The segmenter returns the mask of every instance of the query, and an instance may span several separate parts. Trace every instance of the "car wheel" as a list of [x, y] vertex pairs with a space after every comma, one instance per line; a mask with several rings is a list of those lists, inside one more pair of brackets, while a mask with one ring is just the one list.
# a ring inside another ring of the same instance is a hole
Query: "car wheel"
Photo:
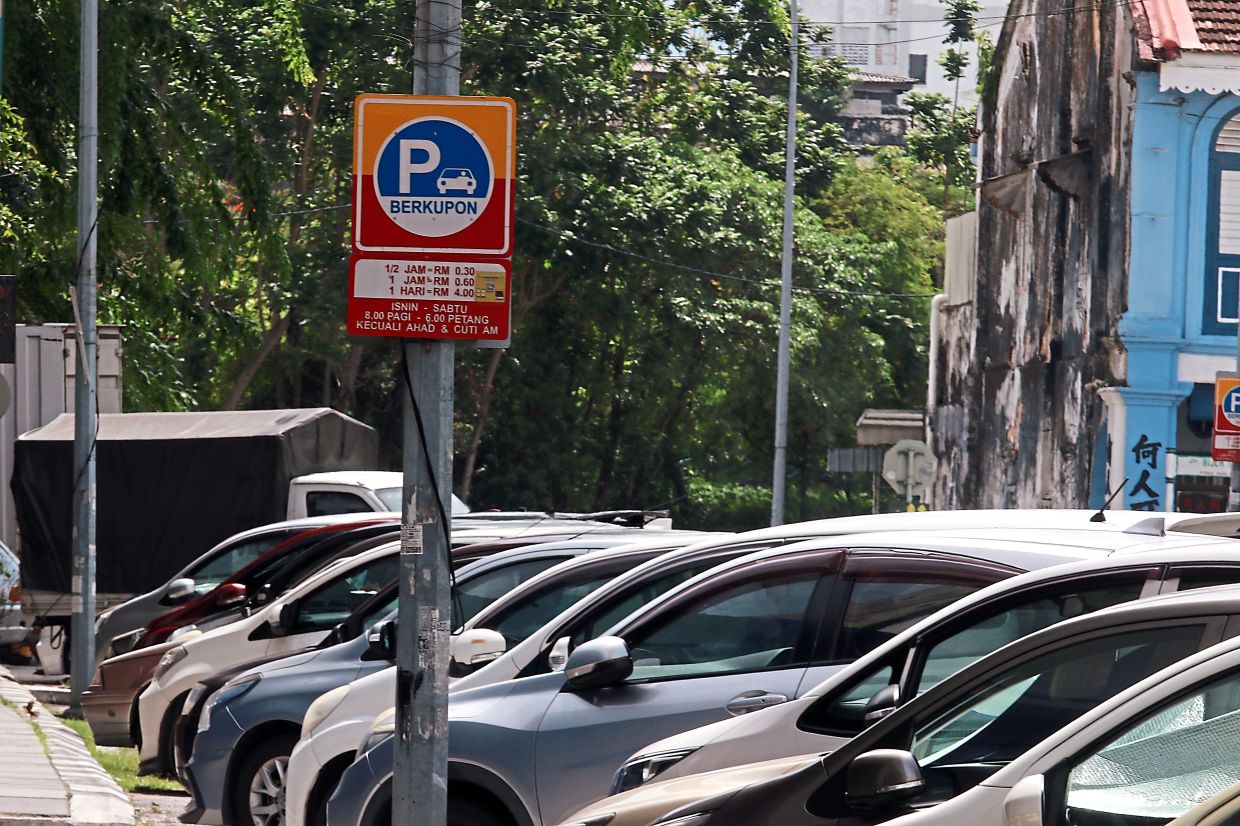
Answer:
[[188, 692], [187, 691], [174, 699], [165, 712], [159, 734], [159, 747], [160, 773], [164, 776], [175, 779], [177, 777], [175, 755], [175, 742], [176, 724]]
[[237, 826], [281, 826], [284, 822], [284, 813], [286, 786], [285, 781], [289, 756], [298, 739], [290, 734], [279, 734], [266, 739], [254, 747], [243, 759], [235, 776], [233, 791], [233, 823]]
[[491, 809], [461, 798], [450, 798], [447, 807], [447, 826], [511, 826], [511, 821], [507, 818], [500, 817]]

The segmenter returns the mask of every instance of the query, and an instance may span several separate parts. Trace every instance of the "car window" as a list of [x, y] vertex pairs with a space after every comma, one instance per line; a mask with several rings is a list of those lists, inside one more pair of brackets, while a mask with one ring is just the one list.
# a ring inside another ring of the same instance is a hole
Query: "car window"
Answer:
[[378, 489], [374, 491], [386, 510], [394, 512], [403, 512], [403, 488], [399, 487], [388, 488]]
[[394, 594], [389, 600], [383, 600], [376, 603], [359, 618], [358, 627], [363, 629], [368, 628], [398, 609], [399, 594]]
[[614, 577], [616, 571], [561, 580], [550, 584], [507, 608], [485, 623], [484, 627], [497, 631], [504, 637], [510, 649], [522, 642], [549, 621]]
[[657, 578], [629, 591], [596, 609], [575, 628], [572, 635], [572, 643], [574, 647], [583, 642], [601, 635], [638, 609], [674, 587], [690, 579], [718, 563], [718, 560], [710, 560]]
[[285, 539], [283, 534], [259, 537], [249, 541], [239, 543], [225, 550], [199, 567], [188, 572], [187, 576], [194, 579], [196, 593], [205, 594]]
[[1110, 738], [1074, 765], [1067, 776], [1066, 802], [1066, 823], [1104, 823], [1110, 826], [1143, 826], [1177, 817], [1240, 780], [1240, 674], [1232, 674], [1170, 703]]
[[685, 606], [680, 610], [626, 637], [634, 665], [631, 681], [691, 676], [705, 676], [791, 666], [808, 660], [798, 649], [808, 605], [821, 576], [816, 572], [799, 572], [761, 580], [744, 582], [714, 593]]
[[1195, 566], [1185, 567], [1173, 572], [1172, 576], [1178, 576], [1178, 589], [1182, 591], [1222, 585], [1231, 585], [1240, 583], [1240, 566]]
[[488, 606], [525, 581], [563, 561], [563, 558], [541, 558], [511, 564], [488, 571], [458, 585], [457, 592], [458, 596], [453, 605], [454, 627], [458, 627], [471, 619]]
[[344, 620], [365, 601], [396, 579], [399, 567], [399, 557], [395, 554], [388, 554], [358, 566], [332, 579], [298, 602], [296, 630], [301, 632], [332, 628]]
[[1147, 580], [1147, 571], [1136, 571], [1106, 578], [1059, 584], [1013, 596], [991, 611], [975, 614], [965, 627], [956, 626], [951, 632], [924, 647], [914, 694], [920, 694], [976, 660], [1018, 639], [1060, 621], [1138, 598]]
[[306, 494], [307, 515], [311, 517], [328, 515], [371, 512], [373, 508], [362, 498], [352, 493], [336, 491], [311, 491]]
[[[1199, 623], [1113, 632], [1059, 646], [989, 679], [987, 683], [932, 717], [916, 723], [908, 747], [925, 772], [943, 766], [953, 772], [962, 766], [983, 764], [997, 768], [1023, 753], [1050, 733], [1058, 731], [1105, 700], [1200, 647], [1205, 626]], [[932, 793], [943, 788], [926, 776]]]
[[853, 581], [832, 659], [840, 661], [852, 661], [881, 645], [935, 611], [977, 590], [986, 583], [976, 578], [965, 580], [953, 578], [945, 572], [941, 577], [920, 571], [915, 578], [887, 575], [862, 576]]

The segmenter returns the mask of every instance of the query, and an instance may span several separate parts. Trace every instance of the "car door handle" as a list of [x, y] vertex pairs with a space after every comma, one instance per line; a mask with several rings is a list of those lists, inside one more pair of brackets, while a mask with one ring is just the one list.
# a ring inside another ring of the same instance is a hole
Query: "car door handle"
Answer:
[[741, 715], [785, 702], [789, 699], [787, 695], [768, 692], [760, 690], [745, 691], [730, 700], [725, 708], [731, 715]]

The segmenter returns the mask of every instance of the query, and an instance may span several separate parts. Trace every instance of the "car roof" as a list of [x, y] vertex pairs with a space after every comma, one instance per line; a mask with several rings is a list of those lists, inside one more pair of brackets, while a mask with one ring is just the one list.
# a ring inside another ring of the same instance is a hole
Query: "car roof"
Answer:
[[[631, 542], [598, 549], [569, 558], [541, 572], [513, 588], [480, 611], [465, 624], [464, 629], [476, 627], [495, 614], [513, 604], [526, 599], [528, 594], [565, 575], [578, 572], [581, 568], [633, 557], [648, 559], [681, 547], [677, 542], [680, 537], [673, 531], [658, 539], [650, 539], [640, 542]], [[691, 541], [694, 535], [690, 532], [683, 532], [685, 541]]]
[[[640, 534], [646, 541], [634, 543], [630, 534], [616, 532], [583, 535], [572, 539], [532, 544], [507, 549], [471, 561], [461, 567], [456, 573], [458, 579], [471, 578], [488, 570], [519, 560], [552, 557], [563, 557], [566, 563], [577, 557], [588, 554], [592, 557], [614, 550], [625, 551], [634, 545], [668, 549], [679, 547], [701, 538], [704, 534], [687, 531], [656, 532], [651, 536], [643, 530]], [[461, 550], [474, 546], [461, 546]], [[547, 572], [540, 572], [540, 577]]]
[[1194, 535], [1153, 536], [1148, 534], [1084, 529], [1054, 529], [1035, 532], [1022, 529], [925, 530], [916, 534], [906, 531], [866, 533], [823, 537], [771, 547], [722, 562], [662, 594], [616, 624], [611, 631], [624, 627], [657, 605], [671, 600], [700, 583], [730, 571], [797, 553], [836, 549], [939, 553], [1006, 565], [1026, 571], [1042, 569], [1076, 561], [1098, 561], [1114, 554], [1173, 550], [1181, 548], [1206, 548], [1212, 555], [1233, 549], [1240, 560], [1240, 543], [1228, 539]]

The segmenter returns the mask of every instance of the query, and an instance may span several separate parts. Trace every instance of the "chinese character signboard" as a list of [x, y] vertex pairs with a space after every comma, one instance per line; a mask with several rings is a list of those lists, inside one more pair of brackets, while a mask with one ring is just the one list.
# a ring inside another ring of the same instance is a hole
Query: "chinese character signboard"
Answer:
[[515, 104], [508, 98], [434, 97], [363, 95], [355, 101], [355, 142], [353, 228], [354, 253], [350, 268], [348, 327], [351, 334], [444, 339], [502, 341], [508, 338], [515, 167]]
[[1216, 461], [1235, 462], [1240, 461], [1240, 375], [1232, 373], [1218, 373], [1216, 377], [1214, 422], [1211, 457]]

